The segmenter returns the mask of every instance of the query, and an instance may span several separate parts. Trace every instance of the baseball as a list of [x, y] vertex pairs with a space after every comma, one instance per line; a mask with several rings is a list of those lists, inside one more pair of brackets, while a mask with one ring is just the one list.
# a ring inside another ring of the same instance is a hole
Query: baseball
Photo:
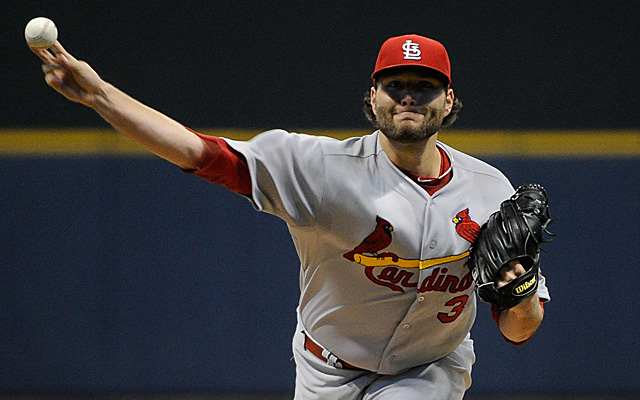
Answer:
[[29, 46], [35, 49], [48, 49], [54, 44], [58, 36], [58, 32], [56, 27], [52, 20], [44, 17], [38, 17], [33, 19], [26, 25], [25, 32], [25, 38]]

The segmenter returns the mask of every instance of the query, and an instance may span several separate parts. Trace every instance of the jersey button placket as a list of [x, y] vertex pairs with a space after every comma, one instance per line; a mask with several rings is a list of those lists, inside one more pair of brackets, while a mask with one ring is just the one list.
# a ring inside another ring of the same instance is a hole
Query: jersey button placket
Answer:
[[[423, 243], [425, 243], [428, 237], [428, 229], [429, 223], [428, 225], [429, 210], [432, 204], [432, 199], [428, 199], [427, 203], [425, 207], [423, 226], [423, 234], [424, 239]], [[438, 245], [435, 239], [429, 241], [428, 247], [432, 250]], [[428, 251], [425, 249], [423, 244], [421, 251], [421, 260], [424, 260]], [[425, 296], [418, 291], [417, 293], [418, 297], [417, 298], [418, 302], [422, 302], [425, 300]], [[422, 277], [422, 273], [419, 273], [420, 278], [418, 283], [420, 284]]]

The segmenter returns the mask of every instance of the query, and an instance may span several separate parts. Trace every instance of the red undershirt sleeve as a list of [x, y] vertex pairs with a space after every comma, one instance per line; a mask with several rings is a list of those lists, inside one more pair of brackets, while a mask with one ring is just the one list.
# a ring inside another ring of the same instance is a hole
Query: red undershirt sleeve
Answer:
[[[492, 305], [491, 306], [491, 311], [493, 319], [498, 326], [499, 326], [499, 320], [501, 312], [502, 311], [498, 310], [496, 306]], [[505, 340], [510, 343], [516, 346], [520, 346], [525, 344], [533, 337], [530, 337], [524, 340], [519, 342], [515, 342], [510, 340], [501, 333], [504, 339]], [[544, 314], [544, 303], [540, 300], [540, 305], [542, 309], [542, 310]]]
[[252, 191], [252, 185], [248, 166], [245, 157], [240, 153], [234, 150], [224, 139], [199, 133], [187, 128], [203, 140], [206, 144], [203, 156], [203, 167], [197, 170], [185, 170], [185, 172], [192, 173], [202, 178], [214, 183], [222, 186], [242, 195], [250, 195]]

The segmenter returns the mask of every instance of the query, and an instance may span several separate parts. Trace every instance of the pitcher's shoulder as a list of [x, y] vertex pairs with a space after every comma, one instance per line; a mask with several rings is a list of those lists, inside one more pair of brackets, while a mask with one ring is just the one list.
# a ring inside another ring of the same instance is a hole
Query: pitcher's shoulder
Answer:
[[501, 180], [508, 180], [501, 170], [485, 161], [453, 148], [443, 143], [439, 142], [437, 143], [449, 154], [452, 163], [452, 167], [465, 170], [471, 173], [477, 174], [481, 174], [494, 177]]
[[356, 136], [340, 140], [330, 137], [321, 137], [320, 142], [326, 156], [366, 157], [378, 154], [383, 150], [379, 147], [378, 132], [373, 133], [361, 136]]

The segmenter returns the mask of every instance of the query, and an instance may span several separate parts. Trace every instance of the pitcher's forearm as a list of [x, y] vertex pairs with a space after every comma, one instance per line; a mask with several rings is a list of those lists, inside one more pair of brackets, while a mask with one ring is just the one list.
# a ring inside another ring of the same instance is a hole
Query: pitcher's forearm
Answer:
[[542, 321], [544, 314], [543, 309], [540, 304], [538, 296], [534, 294], [518, 305], [508, 310], [502, 311], [499, 321], [499, 326], [503, 335], [513, 342], [521, 342], [530, 338], [536, 331]]
[[130, 138], [151, 152], [185, 169], [199, 169], [204, 149], [204, 143], [199, 137], [188, 130], [181, 124], [165, 115], [141, 103], [110, 84], [105, 82], [102, 87], [89, 106], [117, 129]]

